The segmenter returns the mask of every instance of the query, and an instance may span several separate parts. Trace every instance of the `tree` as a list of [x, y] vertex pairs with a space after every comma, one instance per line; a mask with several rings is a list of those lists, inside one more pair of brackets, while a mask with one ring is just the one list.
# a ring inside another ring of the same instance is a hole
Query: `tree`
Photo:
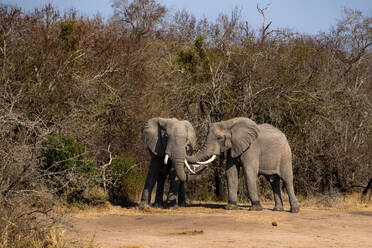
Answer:
[[167, 11], [165, 7], [153, 0], [114, 0], [112, 6], [114, 9], [114, 19], [122, 24], [125, 28], [129, 30], [132, 36], [139, 39], [143, 37], [149, 36], [150, 34], [158, 29]]

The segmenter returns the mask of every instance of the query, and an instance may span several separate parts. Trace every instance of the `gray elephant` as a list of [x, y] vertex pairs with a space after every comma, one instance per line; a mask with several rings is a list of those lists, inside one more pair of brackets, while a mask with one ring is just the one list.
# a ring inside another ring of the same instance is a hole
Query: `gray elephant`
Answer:
[[[178, 195], [178, 205], [186, 205], [185, 199], [184, 182], [196, 180], [201, 172], [195, 174], [195, 169], [188, 165], [186, 159], [186, 151], [188, 147], [192, 150], [196, 143], [196, 136], [193, 126], [187, 121], [174, 118], [168, 119], [158, 117], [148, 120], [144, 125], [142, 131], [142, 140], [147, 146], [151, 155], [151, 159], [141, 199], [141, 205], [150, 204], [152, 191], [155, 183], [157, 183], [156, 196], [154, 206], [159, 207], [164, 207], [163, 199], [164, 189], [164, 184], [168, 176], [170, 180], [170, 187], [167, 199], [167, 205], [172, 207], [175, 203]], [[185, 161], [187, 167], [191, 173], [186, 175], [185, 171]]]
[[[227, 162], [226, 169], [228, 189], [228, 207], [236, 208], [237, 204], [237, 196], [239, 172], [241, 166], [243, 169], [244, 175], [252, 205], [251, 210], [261, 210], [262, 208], [258, 198], [256, 181], [257, 182], [258, 175], [264, 175], [269, 181], [273, 189], [275, 204], [274, 210], [283, 210], [280, 187], [280, 179], [282, 179], [288, 193], [290, 202], [290, 212], [299, 212], [299, 208], [294, 191], [293, 183], [292, 160], [291, 149], [285, 136], [281, 131], [269, 124], [264, 124], [258, 125], [250, 119], [241, 117], [210, 124], [207, 137], [203, 147], [199, 152], [192, 156], [187, 157], [188, 162], [203, 164], [210, 163], [219, 154], [227, 151]], [[207, 159], [211, 158], [204, 162], [199, 162]]]

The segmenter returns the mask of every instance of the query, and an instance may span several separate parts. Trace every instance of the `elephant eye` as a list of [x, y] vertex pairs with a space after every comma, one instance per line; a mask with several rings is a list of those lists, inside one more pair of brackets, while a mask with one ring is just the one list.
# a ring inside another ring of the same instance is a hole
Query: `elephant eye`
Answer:
[[166, 139], [168, 139], [168, 135], [165, 130], [162, 130], [162, 137]]
[[225, 138], [222, 136], [217, 136], [218, 141], [219, 140], [223, 140]]
[[189, 143], [186, 147], [186, 152], [189, 156], [190, 155], [193, 153], [193, 149], [191, 145]]

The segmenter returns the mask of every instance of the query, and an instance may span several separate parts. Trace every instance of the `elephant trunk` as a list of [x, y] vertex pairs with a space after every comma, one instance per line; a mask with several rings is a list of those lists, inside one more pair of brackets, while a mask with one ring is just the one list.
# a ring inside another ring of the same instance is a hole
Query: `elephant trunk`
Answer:
[[177, 177], [183, 182], [186, 182], [188, 177], [185, 172], [184, 167], [184, 163], [185, 159], [183, 159], [177, 158], [179, 159], [175, 159], [174, 166]]
[[182, 130], [176, 130], [175, 135], [174, 137], [170, 136], [168, 142], [165, 153], [172, 159], [172, 165], [175, 171], [177, 177], [183, 182], [187, 181], [187, 176], [184, 169], [184, 164], [186, 157], [186, 138], [182, 132]]
[[[194, 174], [193, 171], [188, 164], [185, 164], [186, 160], [186, 148], [185, 150], [186, 144], [185, 145], [186, 138], [181, 136], [183, 135], [181, 133], [177, 135], [175, 139], [170, 139], [167, 146], [166, 153], [167, 154], [172, 158], [173, 166], [175, 170], [176, 176], [183, 182], [195, 181], [200, 180], [201, 177], [199, 176], [204, 169], [199, 170], [198, 174]], [[187, 168], [184, 166], [187, 166], [191, 173], [186, 173], [185, 169]], [[182, 147], [184, 149], [179, 149]]]
[[183, 182], [193, 182], [202, 180], [205, 176], [207, 174], [203, 172], [208, 168], [205, 166], [192, 174], [186, 172], [185, 169], [185, 164], [186, 160], [184, 156], [182, 160], [182, 158], [175, 159], [174, 166], [175, 171], [178, 178]]
[[201, 150], [200, 150], [195, 154], [191, 156], [186, 156], [186, 160], [190, 163], [194, 163], [194, 164], [199, 162], [207, 160], [216, 154], [214, 154], [213, 149], [210, 148], [205, 144]]
[[196, 173], [198, 174], [191, 174], [187, 173], [186, 176], [187, 174], [187, 182], [195, 182], [203, 180], [208, 177], [210, 173], [203, 172], [208, 169], [206, 168], [208, 167], [204, 167], [204, 168], [200, 170], [200, 171]]

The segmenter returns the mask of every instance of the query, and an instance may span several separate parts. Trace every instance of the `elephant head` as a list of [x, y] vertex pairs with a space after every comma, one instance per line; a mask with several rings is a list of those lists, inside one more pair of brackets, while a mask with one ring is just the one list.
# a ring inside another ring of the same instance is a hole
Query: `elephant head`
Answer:
[[187, 161], [193, 163], [206, 164], [211, 162], [215, 159], [217, 155], [231, 148], [231, 156], [234, 158], [238, 157], [249, 148], [251, 144], [255, 141], [259, 134], [258, 126], [255, 122], [247, 118], [236, 118], [230, 120], [210, 124], [207, 137], [202, 149], [199, 152], [192, 156], [187, 156]]
[[149, 149], [152, 154], [163, 159], [165, 165], [171, 160], [172, 165], [175, 170], [176, 174], [181, 181], [188, 181], [195, 180], [197, 179], [185, 173], [184, 164], [188, 166], [186, 159], [186, 151], [189, 146], [192, 150], [196, 144], [196, 135], [193, 126], [188, 121], [175, 119], [177, 118], [168, 119], [157, 117], [158, 118], [153, 118], [147, 121], [143, 127], [142, 132], [142, 139]]

